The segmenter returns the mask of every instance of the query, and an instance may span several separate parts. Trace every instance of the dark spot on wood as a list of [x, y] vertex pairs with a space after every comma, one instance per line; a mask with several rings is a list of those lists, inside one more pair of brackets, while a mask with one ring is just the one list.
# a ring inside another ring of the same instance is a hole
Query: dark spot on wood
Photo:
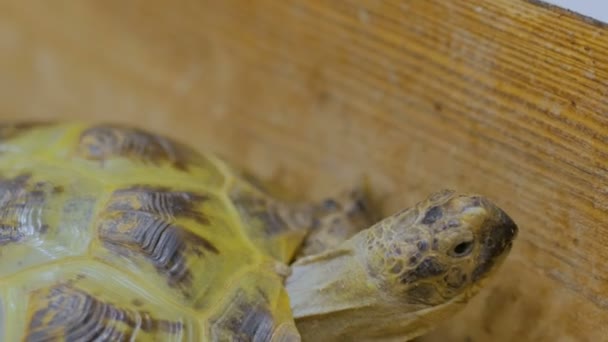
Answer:
[[62, 340], [71, 341], [81, 340], [86, 341], [100, 339], [114, 341], [134, 339], [140, 330], [148, 332], [161, 332], [168, 335], [174, 335], [180, 333], [184, 328], [182, 322], [156, 319], [153, 314], [147, 312], [127, 309], [113, 303], [103, 301], [84, 291], [67, 284], [59, 284], [49, 288], [41, 289], [32, 293], [28, 302], [28, 312], [33, 312], [28, 319], [26, 341], [38, 341], [54, 339], [61, 337]]
[[326, 105], [331, 99], [331, 94], [326, 90], [321, 90], [317, 92], [317, 99], [318, 103], [322, 105]]
[[417, 281], [423, 279], [434, 277], [443, 274], [446, 270], [445, 266], [439, 262], [436, 258], [428, 257], [423, 260], [416, 268], [405, 273], [403, 275], [400, 279], [402, 283], [409, 284]]
[[443, 106], [442, 103], [438, 102], [434, 102], [433, 105], [434, 105], [434, 109], [438, 112], [441, 112], [443, 110]]
[[219, 254], [220, 252], [209, 240], [174, 223], [177, 218], [190, 218], [200, 224], [207, 224], [208, 220], [196, 205], [205, 201], [208, 197], [184, 192], [173, 192], [156, 188], [138, 187], [115, 191], [105, 209], [101, 214], [98, 234], [105, 247], [117, 253], [127, 256], [140, 256], [154, 265], [159, 272], [167, 277], [169, 285], [186, 289], [191, 285], [192, 273], [188, 266], [187, 259], [189, 254], [198, 257], [204, 257], [205, 253]]
[[432, 206], [426, 213], [422, 221], [423, 224], [431, 225], [441, 218], [443, 215], [443, 211], [441, 207], [439, 206]]
[[269, 305], [266, 294], [261, 294], [254, 297], [256, 298], [247, 298], [242, 292], [238, 292], [235, 297], [216, 318], [211, 318], [211, 331], [213, 340], [240, 341], [270, 341], [273, 332], [275, 328], [274, 320], [268, 306]]
[[0, 178], [0, 245], [11, 243], [26, 241], [47, 232], [48, 228], [48, 224], [44, 223], [42, 213], [43, 207], [48, 194], [52, 193], [53, 186], [46, 182], [32, 182], [30, 174], [23, 174], [12, 178]]
[[91, 127], [83, 132], [80, 137], [78, 150], [80, 155], [85, 159], [102, 161], [117, 157], [123, 157], [157, 165], [166, 162], [181, 170], [187, 170], [187, 166], [196, 159], [201, 159], [200, 155], [192, 149], [169, 138], [140, 129], [114, 124], [104, 124]]
[[573, 239], [572, 241], [575, 246], [578, 246], [580, 244], [580, 240], [577, 238], [573, 238]]

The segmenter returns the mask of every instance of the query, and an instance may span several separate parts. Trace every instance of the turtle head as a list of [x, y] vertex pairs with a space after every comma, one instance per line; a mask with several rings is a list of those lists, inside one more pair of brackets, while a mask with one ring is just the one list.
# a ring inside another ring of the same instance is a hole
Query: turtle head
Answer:
[[[293, 269], [293, 275], [288, 281], [287, 288], [293, 300], [292, 308], [300, 331], [306, 336], [308, 331], [314, 331], [310, 337], [325, 339], [366, 339], [383, 338], [410, 339], [420, 335], [459, 311], [501, 264], [509, 252], [518, 231], [517, 226], [505, 212], [482, 196], [462, 194], [446, 190], [432, 195], [412, 208], [395, 214], [358, 233], [333, 250], [295, 262]], [[324, 326], [331, 335], [325, 335]]]
[[432, 307], [448, 303], [456, 297], [463, 301], [476, 293], [486, 278], [500, 265], [507, 255], [518, 232], [517, 226], [506, 213], [488, 200], [480, 196], [459, 194], [452, 191], [443, 191], [433, 195], [413, 208], [394, 215], [383, 221], [359, 237], [358, 248], [370, 276], [387, 296], [406, 303]]

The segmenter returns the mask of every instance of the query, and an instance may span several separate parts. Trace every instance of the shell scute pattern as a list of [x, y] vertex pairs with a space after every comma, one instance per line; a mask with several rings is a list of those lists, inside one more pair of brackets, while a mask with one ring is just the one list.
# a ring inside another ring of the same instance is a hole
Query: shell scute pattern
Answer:
[[[29, 316], [28, 334], [25, 339], [29, 341], [45, 340], [49, 336], [60, 336], [68, 341], [84, 340], [88, 341], [97, 339], [112, 341], [123, 341], [130, 340], [136, 336], [139, 331], [143, 333], [159, 333], [171, 335], [178, 335], [183, 328], [183, 323], [178, 321], [171, 321], [155, 318], [153, 313], [122, 307], [118, 304], [104, 301], [88, 293], [69, 284], [62, 283], [46, 288], [38, 289], [31, 294], [28, 310]], [[70, 307], [71, 313], [60, 309]]]
[[116, 183], [119, 176], [127, 184], [132, 184], [143, 179], [150, 179], [153, 184], [166, 180], [169, 186], [178, 182], [189, 183], [195, 178], [206, 187], [221, 190], [225, 181], [226, 172], [221, 161], [211, 155], [198, 153], [189, 147], [168, 137], [118, 124], [93, 124], [75, 123], [33, 122], [31, 123], [14, 123], [0, 124], [0, 155], [6, 164], [10, 160], [22, 163], [24, 155], [43, 159], [55, 165], [71, 165], [68, 168], [100, 181]]
[[[81, 160], [90, 162], [89, 166], [95, 169], [101, 168], [100, 176], [105, 176], [108, 171], [120, 172], [127, 176], [137, 168], [148, 171], [150, 179], [157, 183], [162, 180], [164, 172], [169, 172], [173, 175], [170, 183], [175, 183], [181, 179], [186, 183], [190, 183], [195, 178], [207, 187], [221, 188], [225, 181], [225, 170], [221, 170], [221, 162], [209, 155], [204, 155], [181, 143], [166, 136], [152, 133], [142, 129], [130, 127], [118, 124], [97, 124], [89, 127], [80, 125], [75, 127], [76, 136], [70, 136], [64, 144], [74, 146], [73, 160]], [[137, 179], [128, 179], [130, 183], [137, 182]]]
[[133, 211], [158, 215], [160, 218], [172, 220], [178, 217], [189, 217], [201, 224], [209, 224], [209, 220], [205, 217], [203, 212], [195, 208], [210, 197], [193, 192], [181, 191], [174, 191], [167, 187], [150, 186], [142, 185], [135, 185], [127, 188], [114, 191], [111, 201], [108, 206], [108, 210], [127, 211]]
[[[254, 301], [248, 300], [247, 296], [239, 290], [230, 302], [223, 313], [216, 318], [212, 319], [211, 337], [220, 340], [233, 336], [238, 341], [269, 341], [274, 329], [274, 325], [273, 318], [267, 306], [259, 301]], [[264, 298], [263, 294], [260, 298]]]
[[58, 169], [50, 165], [42, 165], [33, 160], [28, 159], [21, 164], [13, 163], [0, 163], [0, 254], [9, 256], [0, 265], [0, 279], [27, 268], [47, 262], [52, 259], [78, 255], [84, 253], [91, 234], [88, 225], [81, 223], [90, 218], [96, 201], [92, 193], [101, 189], [98, 183], [83, 181], [68, 170]]
[[[20, 295], [25, 295], [28, 299], [12, 302], [14, 313], [22, 313], [20, 319], [7, 326], [8, 336], [18, 336], [22, 334], [23, 341], [47, 341], [51, 340], [82, 341], [96, 340], [107, 341], [152, 340], [173, 341], [196, 340], [200, 339], [200, 328], [192, 316], [164, 302], [161, 294], [155, 292], [153, 284], [141, 283], [128, 274], [104, 264], [91, 260], [80, 260], [50, 264], [48, 268], [32, 274], [27, 278], [28, 282], [19, 287], [8, 289], [9, 294], [8, 298], [16, 298]], [[132, 305], [134, 300], [140, 305]]]
[[27, 174], [23, 174], [15, 177], [4, 179], [0, 177], [0, 245], [18, 242], [35, 238], [47, 231], [48, 225], [42, 221], [41, 216], [42, 207], [46, 196], [45, 191], [45, 183], [39, 182], [31, 185], [31, 175]]
[[[0, 154], [0, 254], [12, 256], [0, 269], [0, 327], [8, 327], [0, 335], [0, 340], [22, 340], [33, 341], [63, 337], [69, 340], [92, 337], [124, 339], [146, 337], [157, 339], [199, 340], [210, 334], [213, 324], [206, 319], [220, 312], [231, 321], [245, 317], [259, 317], [256, 313], [265, 312], [266, 330], [292, 320], [280, 277], [273, 272], [273, 257], [255, 244], [227, 192], [225, 182], [238, 176], [213, 157], [195, 153], [169, 139], [140, 130], [108, 125], [57, 124], [12, 127], [4, 134], [0, 126], [0, 145], [16, 153]], [[235, 309], [226, 308], [225, 298], [245, 287], [261, 286], [269, 301]], [[257, 329], [248, 323], [245, 327], [225, 326], [223, 336], [234, 336]], [[80, 278], [75, 275], [87, 269], [88, 277]], [[269, 278], [262, 286], [257, 280], [261, 276]], [[23, 304], [17, 303], [19, 298], [27, 298]]]
[[46, 122], [35, 122], [22, 122], [8, 123], [0, 124], [0, 141], [5, 141], [14, 138], [19, 135], [30, 131], [35, 128], [48, 126], [53, 124]]
[[192, 272], [188, 264], [188, 259], [197, 258], [204, 258], [206, 253], [219, 254], [220, 252], [213, 243], [201, 235], [202, 231], [194, 231], [185, 227], [190, 225], [178, 225], [177, 218], [189, 218], [200, 224], [199, 228], [209, 224], [209, 220], [204, 216], [202, 209], [195, 209], [209, 197], [186, 192], [172, 191], [167, 189], [142, 186], [135, 186], [130, 188], [116, 190], [98, 219], [98, 236], [106, 248], [121, 255], [129, 257], [136, 255], [141, 256], [153, 265], [161, 273], [166, 276], [169, 285], [188, 289], [192, 284]]
[[140, 129], [122, 126], [115, 124], [102, 124], [94, 126], [83, 131], [79, 138], [78, 147], [78, 151], [80, 156], [87, 159], [102, 161], [112, 157], [121, 157], [132, 158], [141, 162], [152, 163], [157, 165], [162, 162], [167, 162], [181, 170], [186, 170], [189, 162], [198, 154], [184, 146], [165, 137], [153, 134]]

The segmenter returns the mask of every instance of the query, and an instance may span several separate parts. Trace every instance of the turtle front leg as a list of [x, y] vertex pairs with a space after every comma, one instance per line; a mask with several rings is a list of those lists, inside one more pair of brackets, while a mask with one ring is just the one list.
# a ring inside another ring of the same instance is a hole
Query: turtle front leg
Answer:
[[313, 204], [314, 209], [312, 212], [313, 217], [312, 222], [312, 227], [304, 242], [298, 254], [297, 258], [315, 254], [334, 248], [357, 233], [373, 224], [379, 216], [375, 212], [371, 206], [367, 192], [362, 187], [358, 187], [343, 192], [332, 198], [328, 198], [317, 204]]
[[318, 253], [335, 247], [375, 222], [376, 216], [370, 206], [366, 192], [362, 186], [343, 192], [332, 198], [328, 198], [317, 203], [297, 203], [279, 200], [270, 195], [252, 176], [233, 179], [229, 186], [229, 195], [239, 217], [245, 226], [244, 230], [258, 247], [266, 251], [277, 259], [287, 264], [291, 263], [294, 258], [299, 258]]

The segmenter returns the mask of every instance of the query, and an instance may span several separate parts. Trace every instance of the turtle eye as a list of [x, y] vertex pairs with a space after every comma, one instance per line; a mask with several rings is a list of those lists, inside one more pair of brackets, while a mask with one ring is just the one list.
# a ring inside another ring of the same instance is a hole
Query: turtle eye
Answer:
[[471, 240], [467, 241], [463, 241], [457, 244], [452, 248], [451, 252], [452, 256], [457, 257], [462, 257], [466, 256], [470, 254], [473, 248], [473, 242], [474, 241]]

